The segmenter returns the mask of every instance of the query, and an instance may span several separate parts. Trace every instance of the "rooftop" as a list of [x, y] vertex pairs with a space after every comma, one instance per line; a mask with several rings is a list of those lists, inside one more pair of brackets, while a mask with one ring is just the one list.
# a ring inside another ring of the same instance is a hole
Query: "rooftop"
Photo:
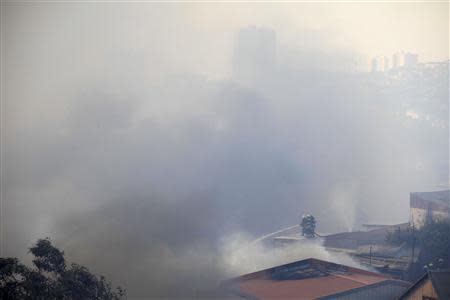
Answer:
[[311, 258], [271, 268], [241, 276], [230, 280], [224, 283], [225, 287], [234, 293], [242, 297], [253, 299], [288, 299], [292, 298], [299, 299], [314, 299], [343, 292], [388, 280], [390, 280], [390, 277], [376, 273], [360, 269], [315, 259]]
[[437, 271], [430, 271], [429, 274], [430, 277], [434, 288], [440, 299], [450, 299], [450, 270], [441, 270]]
[[373, 284], [364, 286], [328, 296], [318, 298], [317, 300], [326, 300], [351, 299], [390, 299], [394, 300], [406, 290], [410, 285], [409, 283], [404, 281], [398, 280], [386, 280]]
[[422, 192], [415, 192], [411, 193], [411, 196], [417, 198], [421, 199], [426, 201], [433, 202], [443, 203], [448, 205], [450, 200], [450, 190], [442, 190], [442, 191]]
[[427, 279], [430, 279], [433, 287], [439, 299], [450, 299], [450, 270], [435, 270], [426, 272], [423, 276], [406, 290], [398, 299], [408, 299], [410, 295], [414, 293], [418, 289], [420, 288]]

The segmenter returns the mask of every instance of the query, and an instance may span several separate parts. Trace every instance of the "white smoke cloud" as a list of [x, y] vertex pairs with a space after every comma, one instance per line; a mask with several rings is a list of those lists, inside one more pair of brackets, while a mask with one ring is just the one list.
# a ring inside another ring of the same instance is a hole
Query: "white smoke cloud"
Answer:
[[328, 251], [323, 247], [321, 239], [307, 240], [282, 247], [275, 248], [270, 246], [264, 245], [261, 241], [257, 241], [248, 234], [240, 232], [230, 235], [222, 239], [222, 246], [219, 253], [221, 258], [222, 266], [224, 273], [230, 276], [236, 276], [245, 274], [304, 259], [310, 258], [314, 258], [361, 268], [365, 268], [344, 253], [333, 253]]

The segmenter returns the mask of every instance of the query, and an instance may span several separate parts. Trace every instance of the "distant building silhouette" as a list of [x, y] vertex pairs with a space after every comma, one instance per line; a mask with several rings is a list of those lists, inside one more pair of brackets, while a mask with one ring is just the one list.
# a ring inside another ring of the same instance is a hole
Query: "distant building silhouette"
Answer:
[[377, 72], [379, 69], [378, 62], [377, 58], [373, 58], [371, 62], [371, 71], [373, 72]]
[[266, 28], [261, 28], [253, 26], [239, 30], [235, 37], [235, 41], [233, 59], [233, 76], [238, 80], [244, 83], [250, 84], [262, 79], [273, 71], [275, 67], [276, 57], [276, 35], [274, 30]]
[[416, 65], [418, 62], [418, 55], [416, 54], [410, 53], [406, 53], [405, 56], [405, 66], [408, 67]]
[[382, 72], [386, 71], [390, 69], [389, 60], [386, 56], [378, 56], [372, 59], [371, 70], [373, 72]]
[[404, 53], [402, 52], [398, 52], [394, 54], [393, 57], [392, 67], [395, 68], [396, 68], [400, 67], [404, 65]]
[[384, 72], [393, 69], [404, 67], [412, 67], [418, 64], [418, 55], [413, 53], [407, 53], [400, 51], [393, 54], [392, 59], [392, 63], [390, 64], [389, 58], [385, 56], [377, 56], [372, 59], [371, 64], [371, 72]]
[[406, 67], [410, 67], [416, 65], [418, 62], [418, 55], [413, 53], [406, 53], [402, 51], [395, 53], [393, 56], [392, 68]]

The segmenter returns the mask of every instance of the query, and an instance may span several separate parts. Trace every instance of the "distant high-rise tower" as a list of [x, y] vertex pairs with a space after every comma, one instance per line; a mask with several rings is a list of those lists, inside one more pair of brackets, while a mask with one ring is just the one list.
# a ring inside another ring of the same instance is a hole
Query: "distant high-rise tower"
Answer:
[[410, 67], [416, 65], [418, 62], [418, 55], [413, 53], [406, 53], [405, 56], [405, 65], [406, 67]]
[[392, 64], [392, 68], [398, 68], [404, 66], [404, 53], [402, 52], [398, 52], [393, 55]]
[[371, 71], [374, 72], [382, 72], [386, 71], [390, 69], [389, 60], [386, 56], [378, 56], [372, 59]]
[[378, 60], [376, 57], [372, 59], [371, 64], [371, 70], [372, 72], [376, 72], [379, 71], [379, 65]]
[[390, 69], [389, 58], [385, 56], [382, 57], [383, 63], [383, 71], [386, 71]]
[[418, 55], [416, 54], [410, 53], [406, 53], [402, 51], [398, 52], [393, 55], [393, 59], [392, 68], [406, 67], [410, 67], [416, 65], [418, 62]]
[[276, 56], [276, 34], [272, 29], [260, 28], [252, 26], [240, 30], [235, 37], [235, 42], [233, 58], [233, 76], [238, 80], [249, 85], [266, 77], [264, 76], [274, 71]]
[[355, 55], [353, 58], [352, 62], [352, 66], [351, 71], [356, 72], [369, 72], [371, 67], [370, 64], [370, 63], [367, 57], [362, 55]]

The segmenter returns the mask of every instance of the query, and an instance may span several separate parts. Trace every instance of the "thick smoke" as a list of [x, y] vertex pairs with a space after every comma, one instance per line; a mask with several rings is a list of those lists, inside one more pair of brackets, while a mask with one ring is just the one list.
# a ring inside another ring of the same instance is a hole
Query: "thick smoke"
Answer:
[[[5, 124], [4, 219], [4, 249], [6, 255], [24, 256], [27, 248], [35, 239], [50, 236], [67, 254], [69, 259], [86, 265], [125, 287], [133, 297], [211, 296], [210, 290], [226, 277], [313, 255], [317, 257], [352, 264], [348, 258], [332, 256], [318, 245], [272, 251], [250, 242], [253, 238], [296, 223], [303, 212], [315, 214], [321, 232], [356, 229], [363, 222], [405, 222], [408, 217], [408, 193], [448, 181], [448, 105], [443, 98], [448, 96], [448, 73], [419, 87], [415, 76], [410, 82], [396, 83], [372, 74], [352, 72], [348, 64], [354, 53], [332, 45], [329, 34], [302, 30], [302, 36], [309, 48], [298, 48], [276, 42], [277, 51], [267, 51], [277, 56], [246, 65], [244, 74], [232, 61], [245, 62], [252, 50], [262, 46], [260, 42], [267, 29], [246, 37], [247, 48], [242, 51], [234, 44], [234, 57], [224, 52], [233, 75], [217, 80], [184, 67], [174, 68], [181, 54], [189, 61], [191, 49], [165, 55], [155, 44], [166, 43], [171, 51], [178, 46], [161, 38], [143, 47], [139, 41], [127, 40], [149, 51], [124, 50], [107, 52], [122, 39], [115, 37], [101, 37], [99, 43], [84, 27], [70, 30], [89, 37], [81, 40], [95, 45], [74, 51], [75, 42], [57, 44], [64, 32], [44, 34], [56, 47], [47, 50], [42, 42], [30, 41], [36, 57], [22, 49], [26, 43], [11, 33], [6, 36], [6, 58]], [[152, 12], [169, 36], [173, 29], [157, 12]], [[56, 63], [68, 59], [74, 54], [81, 66], [65, 62], [65, 70]], [[53, 57], [57, 45], [66, 55]], [[310, 38], [324, 39], [324, 43], [314, 43], [307, 43]], [[410, 110], [428, 117], [411, 118]], [[26, 29], [19, 27], [14, 33], [20, 36]], [[54, 28], [45, 24], [35, 30]], [[37, 60], [46, 56], [45, 65]], [[182, 46], [191, 43], [181, 39]], [[428, 103], [419, 102], [429, 96]], [[63, 73], [70, 79], [60, 79]], [[278, 36], [275, 30], [269, 36]]]

